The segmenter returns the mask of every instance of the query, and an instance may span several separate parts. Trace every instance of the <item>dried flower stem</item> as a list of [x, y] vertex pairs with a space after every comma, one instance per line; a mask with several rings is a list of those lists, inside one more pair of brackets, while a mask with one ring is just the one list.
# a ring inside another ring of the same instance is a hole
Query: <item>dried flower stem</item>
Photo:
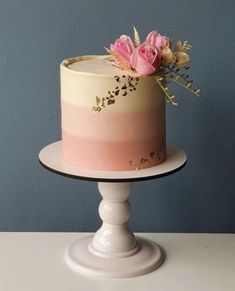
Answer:
[[180, 86], [190, 91], [196, 95], [199, 96], [201, 95], [198, 93], [196, 93], [196, 91], [190, 87], [188, 87], [184, 84], [178, 81], [177, 79], [169, 77], [168, 75], [167, 77], [168, 79], [174, 82]]
[[[193, 81], [192, 80], [188, 80], [189, 75], [182, 74], [178, 73], [179, 69], [178, 67], [175, 71], [175, 67], [174, 65], [171, 69], [168, 65], [167, 69], [169, 70], [165, 73], [165, 77], [170, 80], [174, 82], [178, 85], [188, 90], [197, 96], [201, 96], [200, 93], [200, 89], [193, 89], [192, 86]], [[188, 67], [184, 68], [187, 69], [188, 69]], [[175, 75], [177, 76], [174, 76]]]
[[163, 82], [165, 81], [164, 77], [157, 75], [154, 76], [154, 77], [157, 82], [165, 94], [165, 95], [167, 101], [172, 103], [172, 105], [176, 106], [179, 104], [175, 101], [174, 100], [175, 97], [169, 89]]
[[178, 85], [190, 91], [197, 96], [201, 96], [200, 93], [200, 89], [193, 89], [191, 86], [192, 81], [189, 81], [187, 85], [187, 83], [183, 83], [177, 80], [178, 79], [173, 77], [167, 76], [166, 77], [166, 78], [174, 82]]
[[140, 38], [139, 33], [136, 28], [135, 26], [133, 27], [134, 31], [134, 43], [135, 47], [138, 47], [141, 43], [141, 42]]

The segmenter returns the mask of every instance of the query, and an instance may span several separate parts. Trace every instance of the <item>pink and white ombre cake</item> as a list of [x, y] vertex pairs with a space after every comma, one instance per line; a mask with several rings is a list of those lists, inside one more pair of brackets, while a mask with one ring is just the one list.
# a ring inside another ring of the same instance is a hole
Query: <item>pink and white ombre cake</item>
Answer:
[[134, 27], [134, 41], [128, 36], [122, 35], [107, 49], [108, 55], [100, 56], [84, 56], [68, 59], [61, 63], [61, 94], [62, 128], [62, 154], [65, 161], [83, 168], [98, 170], [117, 171], [141, 169], [158, 165], [166, 159], [165, 100], [173, 105], [177, 105], [174, 95], [168, 86], [170, 81], [190, 91], [200, 97], [200, 89], [193, 89], [191, 80], [188, 73], [189, 66], [187, 64], [189, 60], [188, 50], [192, 47], [185, 41], [179, 41], [175, 44], [167, 37], [156, 31], [151, 31], [142, 43], [138, 31]]
[[113, 65], [106, 56], [84, 56], [63, 61], [61, 65], [61, 94], [62, 128], [62, 151], [63, 159], [72, 164], [89, 169], [102, 170], [131, 170], [151, 167], [159, 164], [165, 160], [166, 156], [165, 133], [165, 103], [163, 91], [157, 86], [153, 76], [141, 76], [133, 71], [124, 71]]

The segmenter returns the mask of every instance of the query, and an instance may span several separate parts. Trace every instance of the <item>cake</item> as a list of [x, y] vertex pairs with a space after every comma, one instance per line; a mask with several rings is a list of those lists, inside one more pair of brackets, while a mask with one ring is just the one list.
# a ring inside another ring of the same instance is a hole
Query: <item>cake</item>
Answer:
[[70, 163], [84, 168], [102, 170], [128, 170], [139, 169], [157, 165], [164, 161], [166, 157], [165, 128], [165, 102], [164, 95], [159, 86], [157, 87], [153, 76], [140, 76], [135, 72], [126, 72], [114, 66], [106, 56], [84, 56], [65, 60], [61, 65], [61, 98], [62, 120], [62, 155], [64, 160]]
[[[109, 55], [90, 55], [66, 59], [61, 64], [61, 115], [62, 137], [62, 156], [65, 161], [79, 167], [94, 170], [117, 171], [137, 170], [160, 165], [166, 158], [165, 100], [170, 101], [173, 105], [177, 105], [169, 88], [167, 78], [180, 82], [182, 78], [187, 82], [187, 78], [177, 77], [179, 67], [184, 66], [184, 70], [188, 69], [185, 65], [188, 60], [187, 50], [191, 47], [187, 43], [177, 42], [178, 46], [174, 52], [171, 41], [166, 37], [162, 36], [156, 31], [150, 33], [145, 42], [141, 43], [137, 30], [135, 29], [135, 38], [134, 42], [127, 36], [123, 35], [112, 44], [108, 50]], [[190, 83], [184, 86], [199, 95], [199, 90], [193, 90]]]

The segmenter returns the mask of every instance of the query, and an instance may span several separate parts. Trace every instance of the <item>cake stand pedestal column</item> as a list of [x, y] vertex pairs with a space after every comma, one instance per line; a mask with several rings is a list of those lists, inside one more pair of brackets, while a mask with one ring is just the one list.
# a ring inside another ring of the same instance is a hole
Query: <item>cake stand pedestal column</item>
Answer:
[[128, 201], [128, 197], [130, 193], [132, 185], [132, 182], [114, 183], [102, 182], [98, 182], [98, 188], [103, 198], [100, 204], [99, 209], [99, 213], [103, 223], [100, 229], [96, 233], [94, 237], [89, 246], [90, 251], [94, 254], [104, 257], [126, 257], [138, 252], [139, 247], [136, 243], [135, 237], [133, 233], [129, 230], [126, 224], [129, 218], [130, 214], [130, 205]]
[[65, 259], [67, 263], [72, 269], [84, 274], [98, 277], [109, 278], [125, 278], [139, 276], [154, 270], [159, 267], [163, 260], [163, 251], [158, 245], [151, 241], [143, 238], [137, 237], [131, 232], [127, 226], [127, 222], [130, 214], [130, 206], [128, 199], [134, 181], [146, 180], [168, 175], [182, 168], [186, 163], [186, 154], [181, 150], [175, 146], [167, 146], [167, 160], [158, 166], [136, 171], [94, 171], [81, 168], [69, 164], [62, 160], [61, 155], [61, 141], [52, 144], [42, 149], [39, 155], [39, 159], [43, 166], [50, 170], [63, 175], [75, 178], [96, 181], [98, 181], [98, 188], [103, 198], [99, 207], [99, 213], [103, 223], [101, 227], [93, 237], [89, 236], [79, 240], [75, 241], [70, 245], [65, 254]]

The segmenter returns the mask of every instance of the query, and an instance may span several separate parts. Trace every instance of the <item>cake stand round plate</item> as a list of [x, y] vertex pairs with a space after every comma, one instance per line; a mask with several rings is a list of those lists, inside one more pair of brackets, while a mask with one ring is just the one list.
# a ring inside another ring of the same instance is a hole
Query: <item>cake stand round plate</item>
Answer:
[[145, 169], [128, 171], [113, 171], [91, 170], [82, 168], [68, 163], [62, 159], [61, 150], [61, 141], [57, 141], [45, 147], [40, 151], [39, 155], [39, 159], [43, 166], [50, 170], [58, 173], [63, 175], [79, 179], [108, 182], [111, 181], [115, 182], [132, 181], [138, 181], [143, 180], [154, 179], [158, 177], [165, 176], [173, 173], [181, 169], [185, 165], [187, 158], [185, 152], [174, 145], [167, 145], [167, 158], [164, 162], [159, 165]]
[[69, 267], [78, 272], [95, 277], [108, 278], [125, 278], [134, 277], [145, 274], [154, 270], [160, 266], [164, 258], [164, 252], [157, 244], [149, 240], [135, 236], [127, 226], [127, 222], [130, 214], [130, 206], [128, 201], [128, 197], [131, 191], [132, 182], [136, 181], [152, 179], [171, 174], [180, 169], [186, 164], [187, 158], [185, 152], [173, 145], [167, 145], [167, 157], [166, 161], [157, 166], [145, 169], [129, 171], [106, 171], [90, 170], [71, 165], [62, 159], [61, 150], [61, 140], [44, 147], [39, 154], [39, 159], [44, 167], [59, 174], [79, 179], [98, 181], [98, 188], [103, 198], [99, 207], [99, 213], [103, 223], [101, 227], [93, 237], [88, 236], [73, 242], [66, 251], [65, 255], [65, 259]]

